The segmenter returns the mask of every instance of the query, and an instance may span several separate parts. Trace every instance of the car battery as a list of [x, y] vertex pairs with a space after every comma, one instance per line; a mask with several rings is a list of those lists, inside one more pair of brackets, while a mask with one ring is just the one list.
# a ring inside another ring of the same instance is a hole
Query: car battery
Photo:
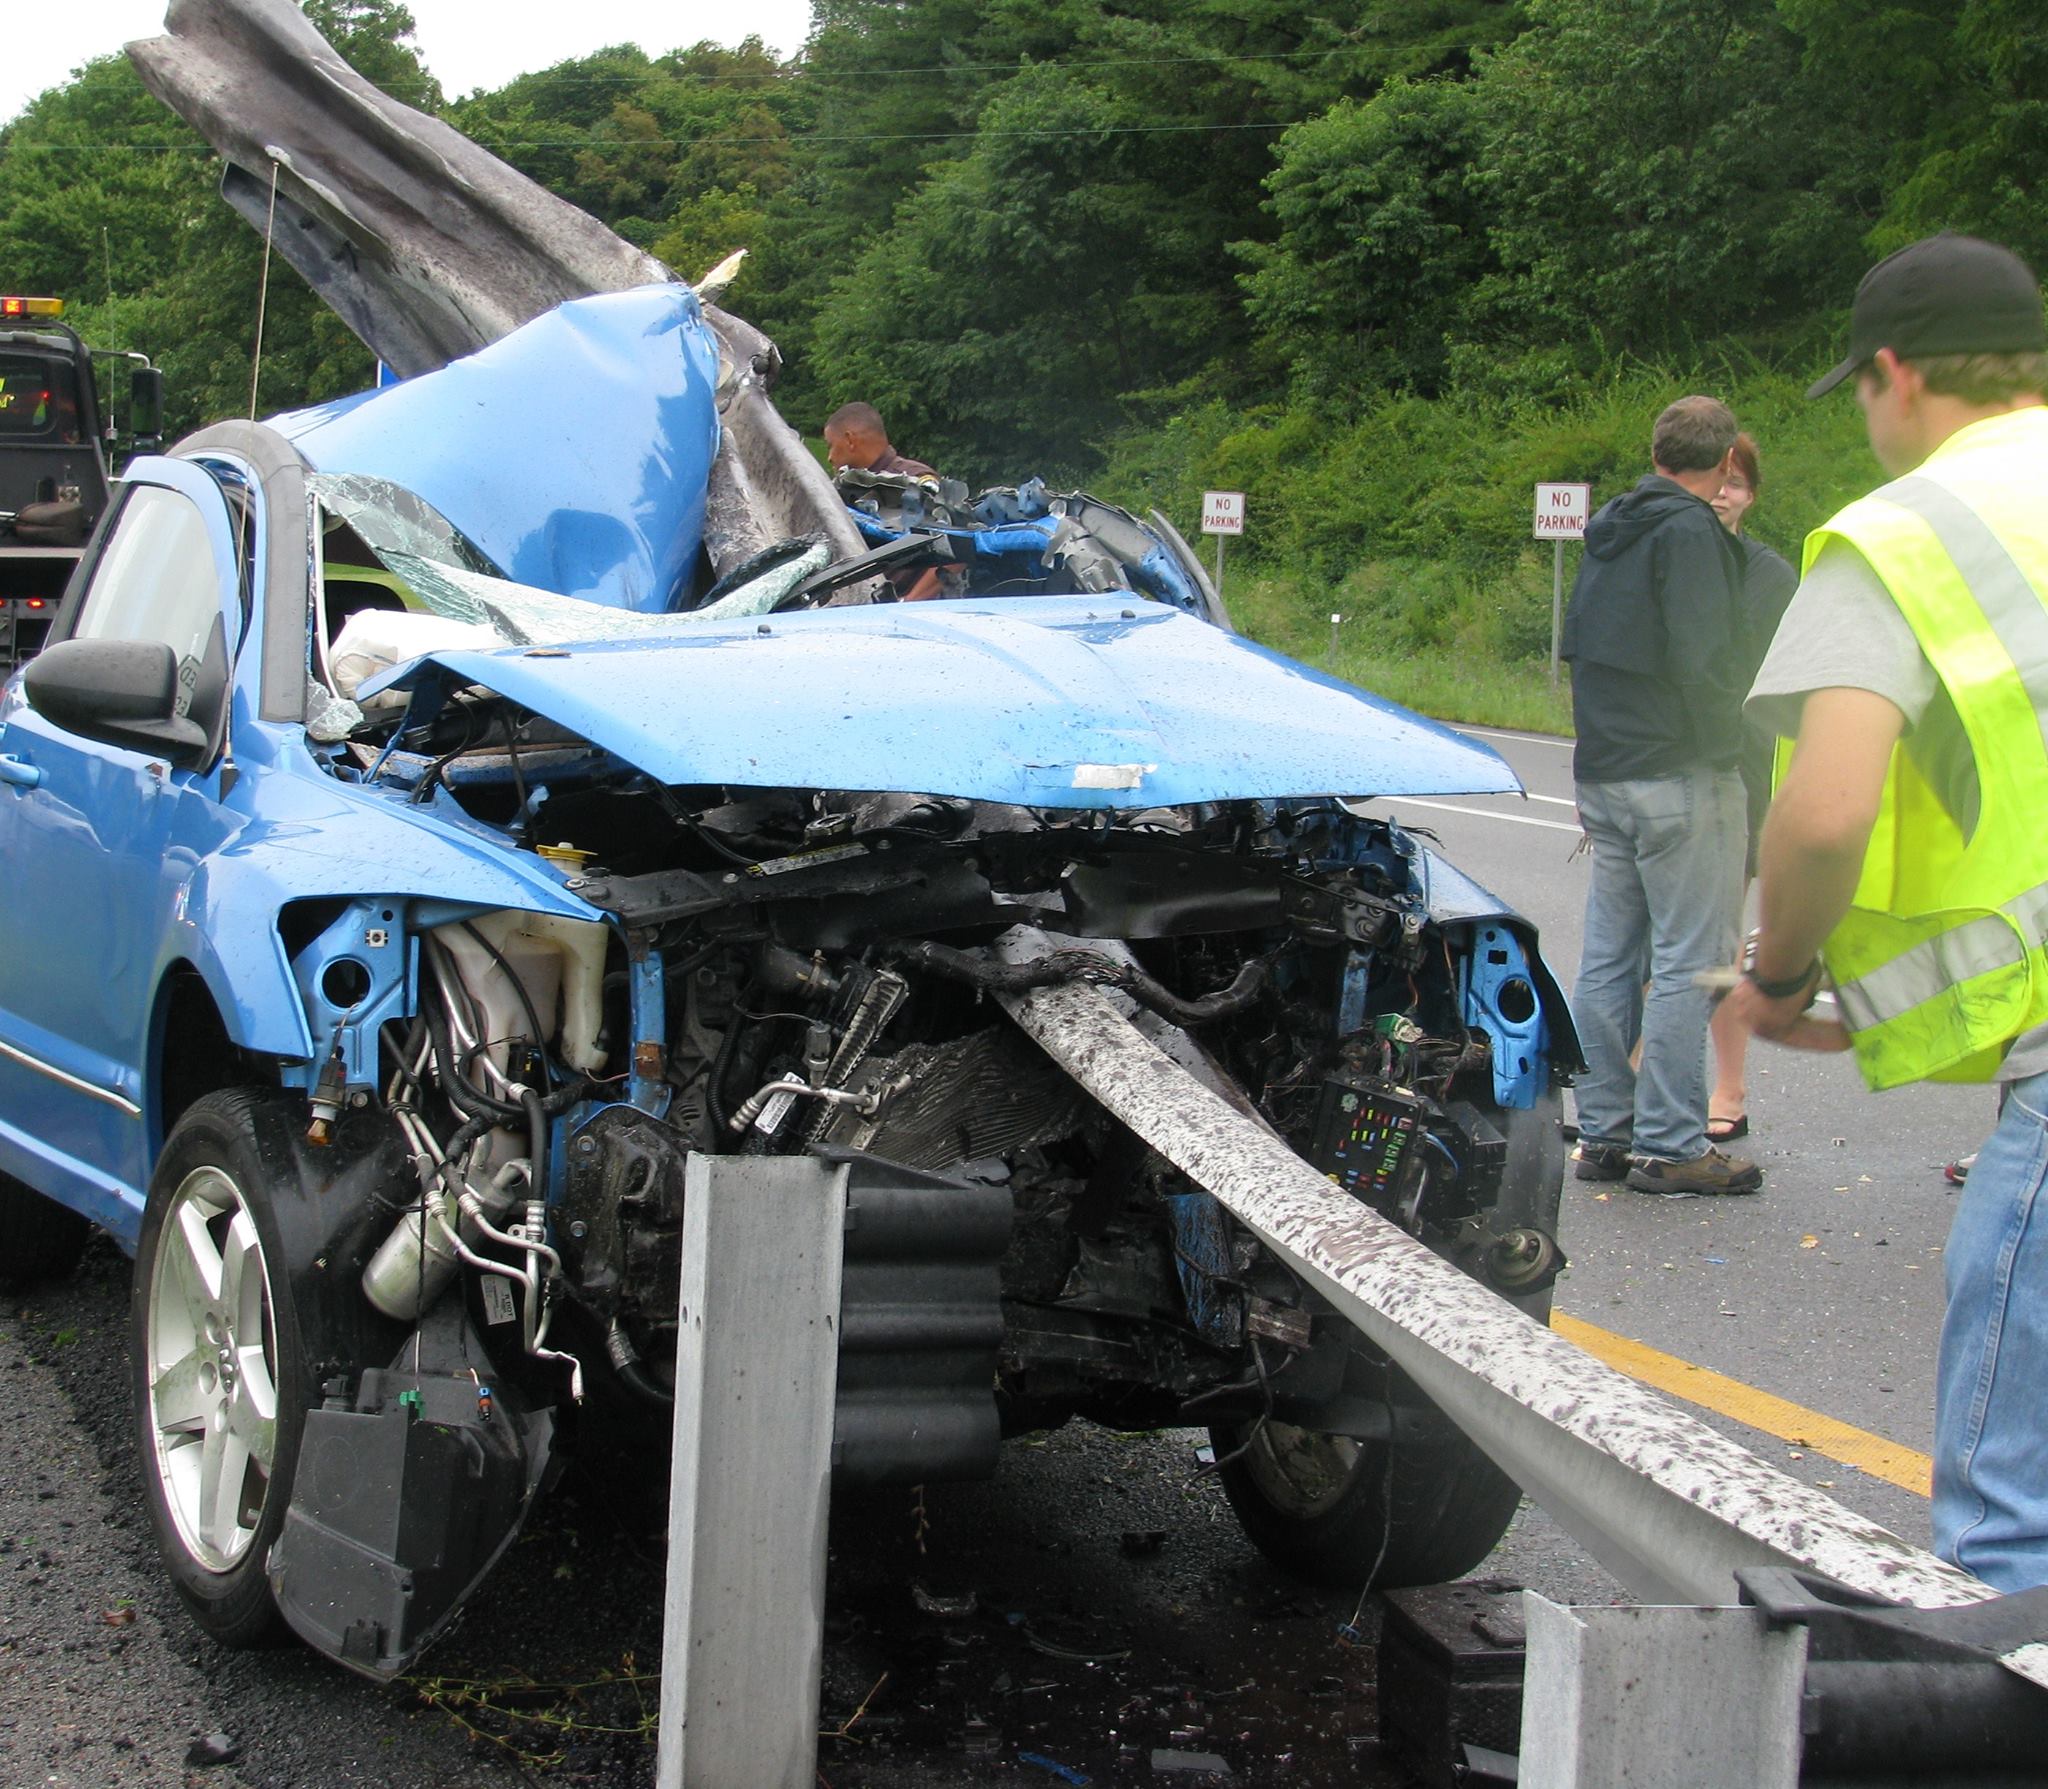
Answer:
[[1422, 1169], [1421, 1146], [1429, 1125], [1440, 1110], [1424, 1096], [1387, 1082], [1362, 1078], [1335, 1077], [1323, 1085], [1309, 1157], [1315, 1167], [1347, 1192], [1387, 1214], [1397, 1211], [1409, 1196]]
[[1386, 1592], [1380, 1599], [1384, 1612], [1377, 1657], [1379, 1736], [1382, 1753], [1427, 1789], [1451, 1789], [1466, 1744], [1509, 1755], [1519, 1752], [1525, 1645], [1520, 1588], [1496, 1581], [1477, 1580]]

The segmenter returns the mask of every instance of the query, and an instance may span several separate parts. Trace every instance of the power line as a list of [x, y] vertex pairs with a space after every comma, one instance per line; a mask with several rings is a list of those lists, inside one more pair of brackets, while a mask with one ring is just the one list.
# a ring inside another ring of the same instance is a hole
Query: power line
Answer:
[[[959, 141], [990, 137], [1048, 139], [1139, 134], [1217, 134], [1283, 130], [1312, 119], [1298, 119], [1220, 124], [1166, 124], [1123, 126], [1027, 127], [910, 133], [787, 133], [776, 135], [679, 137], [592, 137], [561, 139], [494, 139], [477, 144], [489, 152], [669, 147], [686, 149], [775, 145]], [[4, 146], [8, 150], [85, 153], [158, 153], [178, 151], [214, 154], [207, 143], [64, 143], [18, 142]]]
[[[1347, 44], [1327, 48], [1266, 52], [1220, 52], [1190, 56], [1075, 58], [1018, 58], [1001, 62], [949, 63], [891, 68], [834, 68], [793, 60], [776, 64], [772, 75], [749, 70], [724, 73], [660, 69], [661, 61], [693, 52], [679, 48], [650, 59], [647, 71], [555, 76], [553, 69], [528, 71], [483, 94], [486, 98], [501, 95], [521, 82], [544, 81], [559, 87], [631, 85], [657, 78], [690, 85], [766, 84], [800, 72], [807, 79], [864, 81], [876, 78], [1018, 71], [1022, 66], [1049, 67], [1073, 71], [1135, 67], [1204, 66], [1327, 58], [1365, 50], [1365, 45]], [[389, 93], [446, 90], [436, 77], [415, 82], [388, 81], [377, 84]]]
[[487, 148], [532, 149], [667, 146], [686, 148], [741, 146], [756, 144], [876, 143], [971, 140], [981, 138], [1059, 138], [1138, 134], [1216, 134], [1285, 129], [1306, 119], [1265, 122], [1243, 122], [1228, 124], [1170, 124], [1131, 126], [1027, 127], [954, 131], [877, 134], [794, 133], [778, 136], [677, 138], [632, 137], [497, 142]]
[[[689, 86], [745, 86], [767, 88], [798, 75], [819, 82], [918, 77], [974, 73], [1014, 73], [1027, 66], [1081, 72], [1104, 69], [1245, 64], [1324, 59], [1364, 51], [1368, 46], [1353, 43], [1322, 48], [1264, 52], [1219, 52], [1182, 56], [1073, 58], [1024, 56], [1001, 62], [958, 62], [885, 68], [831, 67], [801, 61], [773, 62], [769, 71], [739, 70], [722, 73], [661, 68], [661, 62], [695, 53], [695, 46], [675, 48], [650, 58], [646, 70], [558, 76], [553, 69], [532, 70], [513, 77], [497, 88], [454, 97], [430, 70], [420, 80], [378, 80], [372, 84], [388, 94], [439, 92], [451, 107], [500, 96], [523, 82], [544, 82], [554, 88], [633, 86], [659, 80]], [[737, 50], [714, 45], [719, 54], [738, 54]], [[57, 92], [73, 84], [68, 82], [44, 91]]]

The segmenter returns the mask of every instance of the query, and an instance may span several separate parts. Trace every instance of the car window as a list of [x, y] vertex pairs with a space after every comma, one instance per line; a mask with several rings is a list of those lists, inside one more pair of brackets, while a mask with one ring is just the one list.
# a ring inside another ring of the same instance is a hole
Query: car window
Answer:
[[233, 461], [209, 458], [203, 462], [204, 470], [213, 479], [226, 503], [235, 539], [236, 575], [240, 604], [240, 618], [245, 625], [249, 618], [252, 596], [251, 570], [257, 552], [257, 512], [253, 488], [245, 470]]
[[164, 641], [184, 664], [200, 660], [221, 610], [220, 581], [206, 521], [197, 504], [178, 492], [149, 484], [132, 487], [99, 558], [74, 629], [74, 637]]
[[39, 355], [0, 352], [0, 435], [32, 438], [47, 437], [67, 444], [81, 440], [75, 369], [57, 354]]

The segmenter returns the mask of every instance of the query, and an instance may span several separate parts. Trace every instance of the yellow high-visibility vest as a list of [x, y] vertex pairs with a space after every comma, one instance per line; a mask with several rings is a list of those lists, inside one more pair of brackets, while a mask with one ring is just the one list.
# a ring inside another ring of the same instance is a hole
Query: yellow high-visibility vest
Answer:
[[1991, 1080], [2012, 1040], [2048, 1018], [2048, 507], [2048, 408], [2030, 407], [1972, 423], [1949, 438], [1915, 471], [1845, 508], [1805, 542], [1804, 569], [1831, 540], [1860, 551], [1886, 586], [1952, 701], [1974, 756], [1981, 798], [1975, 830], [1967, 839], [1903, 747], [1896, 751], [1851, 909], [1822, 948], [1863, 1076], [1874, 1089], [1925, 1079]]

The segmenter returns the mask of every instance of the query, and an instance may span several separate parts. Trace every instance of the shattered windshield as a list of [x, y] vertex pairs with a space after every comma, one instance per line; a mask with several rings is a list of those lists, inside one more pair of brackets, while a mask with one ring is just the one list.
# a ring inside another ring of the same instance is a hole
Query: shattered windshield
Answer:
[[504, 645], [550, 645], [667, 635], [705, 623], [771, 611], [791, 590], [826, 563], [828, 549], [822, 542], [769, 568], [711, 603], [686, 613], [642, 613], [566, 596], [505, 579], [482, 551], [421, 497], [389, 481], [361, 474], [311, 474], [308, 486], [332, 514], [347, 523], [398, 582], [408, 612], [485, 627]]

